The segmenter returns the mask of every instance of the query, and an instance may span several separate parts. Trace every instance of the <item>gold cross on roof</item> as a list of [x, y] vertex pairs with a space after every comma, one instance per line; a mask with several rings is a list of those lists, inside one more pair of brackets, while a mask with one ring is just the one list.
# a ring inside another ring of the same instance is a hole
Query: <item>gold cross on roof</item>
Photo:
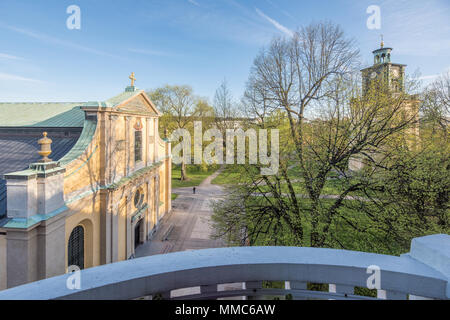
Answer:
[[384, 38], [382, 34], [381, 35], [381, 48], [385, 47], [384, 46]]
[[135, 74], [136, 73], [132, 72], [129, 78], [131, 81], [131, 86], [134, 86], [134, 82], [136, 81]]

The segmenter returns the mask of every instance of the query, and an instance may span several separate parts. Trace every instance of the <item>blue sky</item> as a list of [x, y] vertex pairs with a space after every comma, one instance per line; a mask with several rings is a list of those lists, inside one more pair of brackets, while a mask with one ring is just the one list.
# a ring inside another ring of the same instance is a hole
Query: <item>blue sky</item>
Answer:
[[[330, 20], [341, 25], [348, 36], [356, 39], [361, 52], [361, 60], [367, 64], [372, 62], [371, 51], [379, 47], [380, 34], [384, 34], [386, 46], [393, 47], [393, 62], [408, 64], [409, 74], [419, 69], [426, 82], [450, 67], [450, 1], [445, 0], [247, 0], [70, 0], [0, 0], [0, 101], [75, 101], [104, 100], [121, 92], [129, 83], [128, 76], [134, 70], [137, 80], [136, 85], [143, 90], [170, 84], [190, 84], [196, 94], [212, 99], [216, 89], [225, 77], [235, 98], [241, 97], [253, 60], [261, 47], [268, 44], [274, 35], [286, 35], [298, 27], [314, 21]], [[70, 30], [66, 27], [67, 7], [74, 4], [81, 8], [81, 30]], [[369, 15], [365, 11], [371, 4], [381, 7], [381, 30], [370, 30], [365, 26]]]

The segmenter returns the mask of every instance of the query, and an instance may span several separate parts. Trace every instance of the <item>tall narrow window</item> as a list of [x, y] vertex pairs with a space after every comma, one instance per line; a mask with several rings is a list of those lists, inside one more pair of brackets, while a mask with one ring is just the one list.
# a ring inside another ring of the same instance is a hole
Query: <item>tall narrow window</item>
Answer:
[[79, 267], [80, 269], [84, 269], [84, 228], [81, 226], [76, 226], [73, 230], [70, 236], [68, 244], [68, 266], [72, 266], [74, 265]]
[[144, 195], [141, 189], [138, 189], [135, 194], [134, 199], [134, 204], [135, 208], [140, 209], [142, 206], [144, 199]]
[[141, 161], [142, 159], [142, 131], [135, 131], [135, 162]]

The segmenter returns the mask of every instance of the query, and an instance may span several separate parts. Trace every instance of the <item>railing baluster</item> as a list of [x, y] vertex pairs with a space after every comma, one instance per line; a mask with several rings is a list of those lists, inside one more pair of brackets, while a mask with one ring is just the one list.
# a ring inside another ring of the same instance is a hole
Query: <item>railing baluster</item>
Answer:
[[[295, 281], [285, 281], [285, 289], [288, 290], [307, 290], [307, 282]], [[296, 301], [297, 300], [307, 300], [307, 298], [305, 297], [294, 297]]]
[[405, 293], [393, 291], [383, 290], [379, 289], [378, 291], [377, 289], [377, 298], [381, 299], [398, 300], [406, 300], [407, 298], [407, 294]]
[[244, 284], [244, 289], [262, 289], [262, 281], [246, 281]]
[[409, 296], [409, 300], [434, 300], [434, 299], [426, 297], [414, 295], [410, 294]]
[[214, 293], [218, 291], [218, 287], [217, 284], [213, 284], [215, 285], [201, 285], [200, 288], [200, 292], [201, 294], [208, 293]]
[[338, 293], [354, 295], [354, 287], [352, 286], [336, 284], [329, 284], [329, 292], [332, 293]]
[[292, 290], [296, 289], [305, 290], [307, 289], [307, 284], [306, 282], [296, 281], [285, 281], [285, 289], [288, 290], [292, 289]]
[[[244, 282], [243, 287], [244, 291], [246, 288], [247, 290], [251, 289], [256, 293], [258, 289], [262, 289], [262, 281], [246, 281], [248, 282]], [[247, 296], [247, 300], [256, 300], [262, 298], [262, 297], [255, 295], [253, 296]]]

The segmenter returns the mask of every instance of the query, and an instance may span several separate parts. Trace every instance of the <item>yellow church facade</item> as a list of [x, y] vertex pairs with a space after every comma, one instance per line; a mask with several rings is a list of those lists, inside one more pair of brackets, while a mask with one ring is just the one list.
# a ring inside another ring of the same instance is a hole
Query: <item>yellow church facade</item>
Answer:
[[[138, 245], [150, 240], [162, 219], [171, 209], [171, 147], [169, 142], [161, 139], [158, 132], [160, 114], [143, 90], [137, 90], [133, 83], [123, 93], [104, 102], [90, 102], [74, 106], [66, 106], [62, 113], [51, 114], [51, 118], [26, 126], [18, 126], [14, 123], [3, 123], [0, 115], [0, 128], [11, 135], [0, 134], [0, 152], [2, 140], [18, 135], [17, 141], [23, 141], [22, 135], [35, 138], [36, 133], [45, 129], [47, 137], [36, 141], [36, 145], [43, 150], [49, 147], [52, 151], [47, 160], [41, 155], [24, 170], [2, 173], [6, 187], [6, 213], [0, 220], [0, 289], [65, 273], [75, 267], [82, 269], [132, 258]], [[77, 135], [70, 122], [83, 116], [82, 126]], [[72, 133], [77, 141], [69, 148], [67, 144]], [[48, 126], [55, 122], [61, 121], [63, 126]], [[54, 150], [59, 159], [51, 158]], [[66, 151], [55, 150], [63, 145]], [[0, 114], [3, 107], [0, 103]]]

